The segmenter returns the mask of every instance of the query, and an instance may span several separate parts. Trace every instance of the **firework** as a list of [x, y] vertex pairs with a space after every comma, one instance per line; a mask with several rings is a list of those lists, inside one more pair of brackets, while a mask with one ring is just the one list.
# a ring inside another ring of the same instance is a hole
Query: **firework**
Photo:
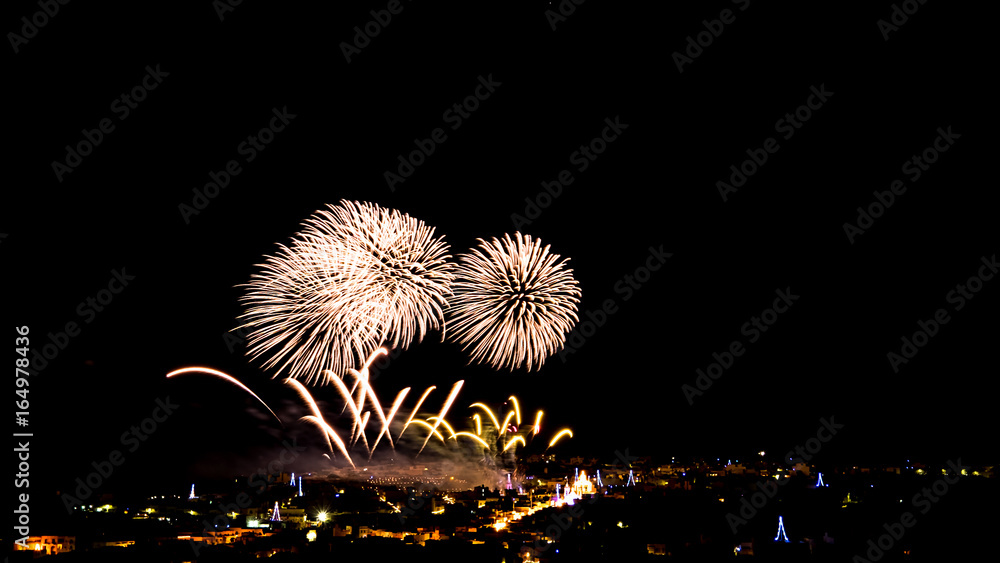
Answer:
[[[324, 416], [319, 404], [305, 385], [296, 379], [287, 378], [282, 382], [293, 389], [310, 412], [298, 420], [308, 422], [321, 431], [328, 452], [321, 454], [333, 463], [335, 451], [341, 453], [353, 469], [357, 467], [351, 455], [362, 448], [370, 461], [383, 436], [394, 450], [399, 444], [403, 433], [411, 424], [423, 427], [427, 432], [421, 445], [414, 455], [419, 457], [433, 436], [442, 442], [444, 448], [434, 450], [437, 455], [467, 455], [469, 450], [459, 443], [459, 438], [470, 438], [483, 448], [480, 462], [486, 471], [500, 475], [517, 470], [512, 468], [519, 456], [518, 447], [529, 448], [540, 432], [543, 411], [537, 410], [533, 425], [516, 423], [520, 420], [520, 401], [513, 394], [507, 399], [511, 406], [501, 423], [489, 406], [481, 402], [474, 403], [468, 408], [485, 410], [493, 426], [483, 427], [481, 414], [477, 411], [464, 420], [476, 431], [458, 430], [447, 420], [448, 414], [463, 387], [464, 381], [455, 382], [436, 415], [422, 419], [421, 407], [435, 387], [427, 388], [416, 403], [394, 443], [391, 435], [392, 425], [412, 388], [408, 387], [398, 392], [388, 412], [383, 411], [378, 397], [369, 380], [367, 371], [372, 359], [385, 350], [375, 352], [359, 370], [348, 370], [355, 380], [354, 388], [349, 388], [348, 383], [338, 377], [331, 378], [332, 385], [344, 406], [343, 414], [351, 419], [351, 430], [349, 438], [345, 429], [342, 436]], [[189, 367], [170, 372], [167, 377], [196, 372], [218, 377], [236, 385], [250, 394], [274, 414], [273, 410], [246, 386], [228, 374], [207, 367]], [[566, 436], [573, 437], [572, 430], [565, 428], [558, 431], [547, 445], [549, 449]], [[441, 427], [450, 435], [446, 439]]]
[[167, 378], [186, 373], [202, 373], [219, 377], [236, 385], [254, 397], [271, 412], [280, 423], [281, 421], [277, 414], [257, 395], [242, 383], [226, 373], [211, 368], [196, 366], [194, 367], [182, 368], [166, 374]]
[[449, 437], [454, 438], [455, 434], [454, 428], [443, 418], [439, 417], [430, 417], [427, 419], [429, 423], [436, 420], [441, 422], [440, 424], [444, 425], [446, 429], [450, 432], [451, 436]]
[[[462, 387], [465, 380], [460, 380], [454, 384], [440, 412], [436, 418], [436, 421], [432, 429], [434, 432], [443, 420]], [[428, 436], [425, 440], [423, 445], [417, 453], [418, 456], [422, 452], [428, 441], [430, 436]]]
[[385, 342], [405, 349], [415, 339], [420, 340], [431, 330], [442, 329], [453, 275], [446, 242], [434, 234], [434, 229], [406, 214], [369, 203], [344, 201], [312, 215], [288, 246], [280, 245], [277, 253], [267, 258], [245, 287], [243, 325], [249, 332], [247, 354], [253, 359], [262, 359], [264, 367], [310, 382], [329, 383], [331, 374], [340, 374], [360, 363]]
[[[331, 439], [338, 447], [352, 467], [356, 467], [348, 451], [346, 446], [330, 425], [320, 417], [318, 417], [311, 415], [305, 415], [302, 419], [316, 424], [324, 433], [329, 445]], [[329, 458], [331, 457], [327, 454], [322, 454]]]
[[350, 408], [353, 417], [352, 422], [351, 444], [355, 443], [362, 419], [362, 415], [358, 406], [354, 402], [349, 391], [343, 381], [339, 378], [334, 377], [331, 380], [343, 399], [346, 406]]
[[304, 416], [300, 419], [311, 422], [320, 428], [323, 432], [329, 449], [333, 451], [332, 445], [335, 443], [348, 461], [354, 468], [355, 464], [351, 458], [346, 446], [340, 437], [324, 418], [315, 400], [306, 387], [296, 380], [288, 378], [285, 378], [284, 383], [294, 388], [300, 396], [310, 408], [313, 414]]
[[372, 447], [373, 452], [377, 446], [383, 435], [385, 435], [391, 439], [389, 425], [394, 418], [403, 401], [411, 388], [407, 387], [400, 391], [392, 406], [382, 431], [376, 439]]
[[478, 247], [459, 257], [459, 263], [455, 270], [456, 280], [452, 285], [454, 297], [449, 300], [447, 313], [450, 338], [462, 345], [463, 350], [470, 351], [472, 361], [490, 364], [497, 369], [526, 367], [528, 371], [540, 368], [546, 358], [556, 352], [564, 345], [566, 336], [579, 320], [576, 313], [581, 293], [570, 269], [566, 268], [567, 259], [560, 260], [560, 255], [550, 253], [548, 245], [543, 248], [540, 240], [516, 233], [514, 240], [507, 235], [501, 240], [495, 238], [488, 242], [480, 238]]
[[476, 407], [483, 408], [490, 417], [493, 423], [495, 428], [499, 431], [500, 427], [499, 423], [495, 415], [491, 409], [486, 405], [480, 402], [470, 405], [470, 408]]
[[516, 424], [520, 427], [521, 421], [521, 416], [519, 403], [516, 397], [512, 395], [508, 400], [512, 402], [514, 406], [514, 411], [516, 414]]
[[[410, 424], [418, 424], [425, 427], [430, 431], [427, 437], [428, 440], [432, 434], [437, 437], [443, 442], [445, 441], [443, 436], [435, 427], [424, 421], [419, 419], [415, 419], [410, 422]], [[426, 439], [425, 444], [426, 446]]]
[[490, 449], [490, 445], [484, 440], [478, 436], [469, 432], [461, 431], [454, 433], [456, 434], [452, 437], [457, 439], [458, 436], [463, 436], [471, 438], [478, 442], [488, 450]]
[[426, 389], [417, 403], [403, 427], [400, 433], [397, 437], [397, 441], [400, 439], [407, 426], [413, 421], [415, 415], [416, 415], [424, 401], [427, 397], [437, 386], [431, 386]]
[[[364, 404], [366, 399], [370, 401], [382, 424], [382, 431], [379, 436], [380, 439], [382, 433], [386, 432], [388, 427], [388, 422], [379, 402], [377, 396], [371, 387], [368, 378], [368, 368], [375, 356], [381, 353], [386, 354], [384, 347], [374, 352], [364, 366], [361, 372], [351, 369], [347, 370], [356, 378], [356, 389], [360, 385], [360, 391], [356, 406], [359, 411]], [[392, 440], [390, 435], [388, 438], [391, 446]]]
[[505, 452], [515, 443], [520, 442], [522, 446], [526, 445], [525, 439], [521, 436], [516, 436], [510, 440], [504, 447], [502, 451]]
[[501, 426], [501, 430], [500, 434], [502, 435], [507, 432], [510, 427], [508, 425], [510, 421], [514, 416], [515, 413], [512, 411], [507, 414]]
[[536, 415], [535, 423], [533, 427], [533, 434], [537, 435], [540, 431], [540, 425], [543, 414], [543, 410], [539, 410]]
[[366, 411], [362, 417], [360, 423], [358, 430], [357, 435], [354, 439], [356, 444], [358, 437], [363, 441], [365, 448], [369, 453], [370, 456], [372, 451], [368, 444], [367, 439], [365, 432], [365, 429], [371, 413], [370, 411]]
[[568, 429], [563, 429], [558, 432], [550, 442], [548, 446], [550, 448], [556, 444], [562, 437], [562, 436], [567, 435], [571, 438], [574, 436], [571, 430], [567, 428]]

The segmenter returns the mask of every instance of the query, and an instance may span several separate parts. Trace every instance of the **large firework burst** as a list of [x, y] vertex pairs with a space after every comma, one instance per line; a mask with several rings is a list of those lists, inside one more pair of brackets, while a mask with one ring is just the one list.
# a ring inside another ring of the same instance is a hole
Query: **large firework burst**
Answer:
[[357, 366], [382, 344], [406, 348], [414, 338], [420, 340], [428, 331], [444, 327], [443, 309], [449, 296], [454, 267], [449, 261], [448, 246], [441, 237], [434, 237], [434, 229], [409, 215], [368, 203], [341, 201], [339, 205], [331, 205], [310, 217], [288, 246], [280, 245], [275, 255], [266, 257], [260, 272], [252, 276], [242, 300], [246, 307], [243, 327], [249, 329], [247, 354], [254, 359], [265, 357], [264, 366], [287, 376], [323, 383]]
[[460, 256], [447, 313], [450, 338], [462, 344], [464, 350], [471, 348], [472, 361], [490, 363], [495, 369], [526, 367], [529, 371], [541, 367], [547, 357], [559, 350], [564, 345], [566, 336], [578, 320], [576, 312], [581, 293], [570, 269], [566, 268], [567, 260], [549, 252], [550, 246], [543, 247], [540, 240], [516, 233], [514, 239], [505, 233], [503, 240], [479, 241], [478, 247]]

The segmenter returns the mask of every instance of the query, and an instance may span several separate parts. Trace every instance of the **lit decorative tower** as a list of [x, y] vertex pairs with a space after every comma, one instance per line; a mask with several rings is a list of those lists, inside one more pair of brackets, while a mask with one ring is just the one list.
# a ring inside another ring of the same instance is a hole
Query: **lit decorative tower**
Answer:
[[779, 524], [777, 534], [773, 541], [782, 541], [778, 539], [783, 537], [783, 541], [787, 543], [790, 542], [786, 534], [783, 524], [783, 517], [779, 515]]
[[558, 482], [556, 485], [556, 497], [557, 503], [560, 499], [560, 496], [562, 485]]
[[818, 473], [818, 480], [816, 486], [819, 487], [823, 487], [827, 486], [823, 481], [822, 476], [822, 472]]
[[596, 474], [597, 484], [598, 487], [603, 487], [603, 485], [600, 474], [600, 470], [598, 469]]
[[196, 499], [195, 490], [195, 486], [196, 485], [192, 484], [191, 489], [189, 496], [189, 500], [194, 499]]
[[578, 480], [579, 478], [579, 467], [575, 468], [575, 480]]
[[570, 488], [571, 492], [575, 498], [582, 498], [583, 495], [592, 494], [594, 493], [594, 484], [588, 479], [585, 471], [580, 474]]
[[298, 481], [298, 496], [303, 496], [302, 489], [302, 478], [303, 477], [299, 476]]
[[634, 476], [633, 474], [633, 470], [630, 469], [629, 473], [629, 477], [626, 486], [634, 486], [635, 484]]
[[290, 485], [294, 487], [296, 484], [296, 480], [294, 472], [292, 472], [291, 475], [291, 480]]
[[511, 490], [513, 489], [511, 479], [511, 475], [509, 472], [507, 475], [506, 490]]
[[279, 509], [278, 501], [276, 501], [272, 513], [271, 521], [281, 521], [281, 519]]

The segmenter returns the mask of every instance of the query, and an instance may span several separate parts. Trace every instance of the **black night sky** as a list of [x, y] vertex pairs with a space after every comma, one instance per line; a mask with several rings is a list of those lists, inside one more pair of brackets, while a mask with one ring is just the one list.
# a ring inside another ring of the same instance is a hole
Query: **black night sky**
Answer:
[[[514, 392], [528, 409], [544, 408], [549, 425], [574, 428], [562, 451], [609, 458], [625, 447], [637, 455], [735, 457], [762, 450], [779, 454], [814, 435], [822, 417], [834, 416], [844, 429], [816, 462], [995, 461], [994, 397], [985, 391], [996, 374], [998, 281], [985, 280], [958, 311], [953, 293], [997, 253], [991, 111], [995, 104], [980, 15], [940, 3], [927, 3], [885, 41], [875, 22], [891, 15], [890, 3], [777, 6], [757, 1], [628, 6], [595, 0], [582, 4], [553, 30], [545, 18], [548, 2], [437, 5], [405, 2], [386, 27], [347, 62], [340, 46], [386, 4], [241, 3], [220, 21], [211, 4], [67, 4], [28, 43], [6, 50], [8, 106], [7, 181], [0, 225], [7, 327], [29, 325], [33, 351], [74, 321], [82, 329], [30, 382], [33, 491], [47, 503], [116, 447], [121, 433], [148, 415], [160, 396], [182, 405], [107, 484], [108, 489], [172, 490], [201, 477], [251, 470], [284, 437], [253, 399], [231, 385], [208, 377], [163, 378], [179, 366], [204, 365], [232, 373], [277, 408], [293, 403], [292, 393], [223, 339], [237, 324], [241, 289], [263, 257], [292, 236], [310, 213], [342, 199], [368, 201], [403, 211], [436, 227], [457, 254], [484, 238], [515, 232], [515, 218], [565, 169], [574, 181], [518, 226], [568, 257], [582, 291], [582, 317], [613, 299], [617, 310], [570, 355], [550, 358], [539, 372], [503, 372], [466, 364], [467, 356], [437, 333], [399, 356], [375, 381], [384, 401], [403, 387], [437, 385], [435, 407], [458, 378], [467, 382], [451, 417], [476, 400], [498, 405]], [[746, 350], [691, 406], [682, 390], [736, 339]], [[886, 357], [943, 308], [950, 320], [896, 373]], [[448, 138], [392, 191], [383, 175], [440, 127]], [[115, 127], [61, 182], [52, 165], [107, 117]], [[187, 223], [179, 208], [233, 158], [242, 170]], [[843, 228], [898, 179], [906, 188], [853, 244]], [[680, 71], [673, 56], [725, 9], [736, 19]], [[725, 202], [717, 187], [770, 137], [778, 147]], [[248, 163], [238, 147], [271, 121], [273, 107], [296, 116]], [[754, 342], [740, 330], [788, 289], [799, 298]], [[583, 171], [571, 156], [616, 118], [627, 126]], [[444, 113], [489, 77], [499, 86], [455, 129]], [[91, 316], [78, 306], [108, 287], [114, 269], [135, 277], [102, 311]], [[673, 255], [626, 299], [621, 283], [648, 261], [651, 246]], [[128, 114], [113, 102], [142, 82], [148, 67], [162, 69], [161, 81]], [[904, 164], [934, 144], [940, 129], [955, 134], [920, 177]], [[4, 12], [8, 32], [38, 7], [17, 1]], [[811, 100], [815, 105], [797, 129], [778, 122]], [[829, 93], [821, 103], [810, 88]]]

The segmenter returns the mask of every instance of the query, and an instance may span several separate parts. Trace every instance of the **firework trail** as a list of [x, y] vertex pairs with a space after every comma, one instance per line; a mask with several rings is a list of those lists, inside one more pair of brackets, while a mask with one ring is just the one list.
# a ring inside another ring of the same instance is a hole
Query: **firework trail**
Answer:
[[[331, 439], [335, 443], [353, 468], [357, 468], [356, 467], [347, 449], [347, 447], [331, 426], [324, 420], [320, 417], [312, 415], [305, 415], [302, 419], [313, 423], [323, 430], [329, 444]], [[323, 454], [329, 458], [328, 454]]]
[[509, 427], [508, 424], [514, 415], [514, 411], [510, 411], [506, 416], [503, 423], [500, 428], [501, 428], [500, 434], [501, 436], [507, 432]]
[[361, 414], [360, 410], [352, 398], [350, 392], [347, 388], [346, 384], [339, 378], [333, 376], [330, 380], [341, 396], [345, 404], [345, 407], [350, 407], [352, 416], [353, 416], [352, 423], [351, 441], [353, 442], [357, 431], [357, 428], [361, 420]]
[[219, 377], [236, 385], [247, 392], [255, 398], [281, 423], [280, 419], [274, 411], [258, 396], [241, 382], [226, 373], [213, 369], [205, 367], [193, 366], [195, 367], [182, 368], [166, 374], [167, 378], [187, 373], [202, 373]]
[[478, 402], [471, 405], [470, 404], [470, 408], [478, 407], [484, 409], [490, 417], [493, 423], [495, 428], [500, 432], [500, 426], [498, 421], [495, 415], [489, 407], [481, 402]]
[[450, 438], [454, 438], [455, 434], [454, 428], [444, 419], [439, 417], [428, 417], [428, 422], [436, 421], [440, 421], [440, 424], [444, 425], [445, 427], [451, 434]]
[[[367, 364], [360, 371], [350, 370], [356, 381], [355, 389], [361, 399], [357, 401], [340, 377], [331, 377], [331, 382], [350, 413], [352, 428], [350, 439], [346, 443], [324, 417], [319, 405], [307, 387], [297, 379], [287, 378], [282, 382], [293, 388], [311, 413], [298, 419], [312, 424], [322, 431], [329, 453], [322, 454], [333, 462], [333, 451], [339, 451], [353, 468], [357, 469], [350, 452], [360, 441], [370, 460], [383, 435], [392, 443], [391, 426], [411, 389], [407, 387], [399, 391], [388, 413], [383, 412], [376, 394], [366, 376]], [[471, 438], [484, 448], [483, 464], [494, 469], [500, 465], [500, 454], [515, 452], [517, 446], [527, 447], [529, 436], [533, 437], [539, 433], [543, 411], [537, 411], [534, 425], [522, 427], [510, 423], [519, 419], [520, 403], [513, 394], [508, 400], [514, 404], [501, 424], [492, 410], [484, 402], [473, 403], [469, 408], [483, 409], [490, 418], [496, 431], [483, 436], [482, 417], [478, 411], [470, 417], [475, 424], [476, 433], [456, 430], [446, 417], [463, 387], [463, 380], [454, 383], [438, 414], [423, 420], [415, 418], [429, 395], [436, 387], [432, 386], [426, 389], [413, 409], [397, 440], [411, 423], [426, 428], [428, 432], [419, 451], [414, 455], [420, 455], [433, 435], [446, 445], [449, 439]], [[235, 384], [258, 400], [280, 421], [274, 411], [246, 386], [228, 374], [207, 367], [189, 367], [176, 370], [167, 374], [167, 378], [186, 373], [202, 373], [220, 378]], [[374, 442], [369, 442], [367, 431], [368, 423], [373, 420], [372, 409], [379, 418], [381, 426]], [[572, 431], [565, 427], [554, 436], [548, 445], [549, 449], [565, 436], [573, 437]], [[442, 425], [450, 435], [447, 440], [438, 429]], [[512, 434], [505, 442], [504, 435], [508, 433]], [[364, 409], [368, 403], [371, 409]]]
[[[312, 417], [318, 421], [320, 427], [325, 433], [328, 426], [316, 402], [306, 387], [296, 380], [288, 378], [284, 379], [285, 384], [293, 387], [310, 408], [313, 414]], [[332, 451], [332, 445], [328, 434], [326, 438], [329, 449]]]
[[249, 329], [247, 354], [254, 360], [262, 359], [264, 367], [310, 382], [329, 383], [331, 373], [340, 374], [365, 360], [384, 342], [404, 348], [430, 331], [444, 328], [444, 308], [451, 293], [454, 266], [449, 262], [448, 245], [428, 226], [409, 215], [374, 204], [344, 201], [317, 212], [304, 223], [303, 230], [294, 237], [289, 246], [280, 245], [275, 255], [268, 256], [246, 286], [241, 328]]
[[334, 429], [329, 425], [323, 416], [316, 402], [306, 387], [297, 380], [286, 378], [284, 383], [294, 388], [302, 399], [306, 402], [313, 414], [302, 417], [300, 420], [305, 420], [311, 422], [319, 427], [323, 431], [329, 450], [333, 451], [331, 440], [335, 443], [354, 468], [354, 464], [349, 454], [346, 446]]
[[354, 443], [356, 443], [359, 437], [363, 441], [365, 448], [368, 452], [370, 458], [372, 454], [372, 449], [369, 447], [366, 436], [365, 431], [370, 415], [370, 411], [366, 411], [362, 417], [359, 427], [357, 435], [354, 439]]
[[406, 396], [411, 389], [409, 386], [400, 391], [395, 400], [388, 415], [382, 430], [372, 446], [372, 450], [373, 452], [384, 434], [391, 439], [389, 425], [392, 421]]
[[514, 407], [514, 411], [516, 414], [516, 425], [521, 426], [521, 415], [520, 410], [519, 403], [515, 395], [511, 395], [508, 400], [513, 402]]
[[[386, 353], [384, 348], [380, 348], [364, 366], [361, 372], [351, 369], [348, 371], [356, 378], [356, 382], [360, 384], [361, 390], [356, 404], [358, 411], [362, 408], [367, 398], [370, 402], [378, 415], [382, 424], [382, 432], [386, 431], [388, 424], [385, 414], [379, 402], [376, 394], [370, 385], [368, 375], [368, 367], [375, 355], [379, 352]], [[394, 447], [391, 436], [388, 436], [390, 446]]]
[[403, 433], [409, 425], [414, 419], [414, 417], [417, 413], [419, 411], [420, 407], [429, 394], [437, 387], [435, 386], [431, 386], [427, 388], [421, 397], [412, 411], [408, 419], [400, 433], [397, 437], [397, 441], [399, 440]]
[[510, 440], [504, 447], [502, 451], [505, 452], [514, 444], [519, 441], [523, 447], [526, 445], [525, 439], [521, 436], [516, 436]]
[[[454, 384], [440, 412], [436, 418], [437, 420], [434, 425], [433, 430], [436, 430], [439, 425], [446, 415], [464, 383], [464, 380], [460, 380]], [[418, 455], [422, 452], [428, 441], [430, 436], [428, 436], [425, 440], [417, 455]]]
[[[434, 427], [428, 423], [420, 419], [416, 419], [411, 421], [412, 424], [418, 424], [427, 428], [430, 432], [427, 437], [428, 440], [431, 435], [437, 436], [442, 442], [446, 442], [442, 434], [434, 428]], [[426, 439], [425, 442], [426, 445]]]
[[568, 429], [563, 429], [558, 432], [550, 442], [547, 449], [552, 447], [559, 441], [562, 436], [567, 435], [571, 438], [574, 436], [571, 430], [567, 428]]
[[490, 445], [484, 440], [478, 436], [469, 432], [461, 431], [456, 433], [451, 437], [457, 439], [458, 436], [463, 436], [471, 438], [479, 442], [482, 446], [488, 450], [491, 449]]
[[[355, 378], [355, 382], [351, 389], [352, 395], [360, 384], [363, 388], [363, 392], [367, 393], [370, 392], [374, 397], [374, 393], [368, 384], [369, 378], [369, 367], [379, 355], [387, 356], [388, 352], [385, 347], [380, 347], [369, 356], [360, 371], [351, 369], [347, 369]], [[358, 409], [364, 401], [364, 395], [358, 399]], [[335, 376], [335, 374], [331, 374], [327, 377]]]
[[525, 366], [528, 371], [540, 368], [547, 357], [556, 352], [564, 345], [566, 336], [579, 320], [576, 313], [581, 293], [570, 269], [566, 268], [567, 260], [549, 252], [550, 246], [542, 247], [540, 240], [516, 233], [514, 240], [505, 234], [503, 240], [495, 238], [488, 242], [478, 238], [479, 246], [459, 256], [459, 264], [455, 270], [456, 280], [452, 285], [453, 297], [448, 301], [447, 316], [450, 339], [461, 344], [463, 350], [471, 350], [471, 361], [490, 364], [496, 369], [514, 369]]

